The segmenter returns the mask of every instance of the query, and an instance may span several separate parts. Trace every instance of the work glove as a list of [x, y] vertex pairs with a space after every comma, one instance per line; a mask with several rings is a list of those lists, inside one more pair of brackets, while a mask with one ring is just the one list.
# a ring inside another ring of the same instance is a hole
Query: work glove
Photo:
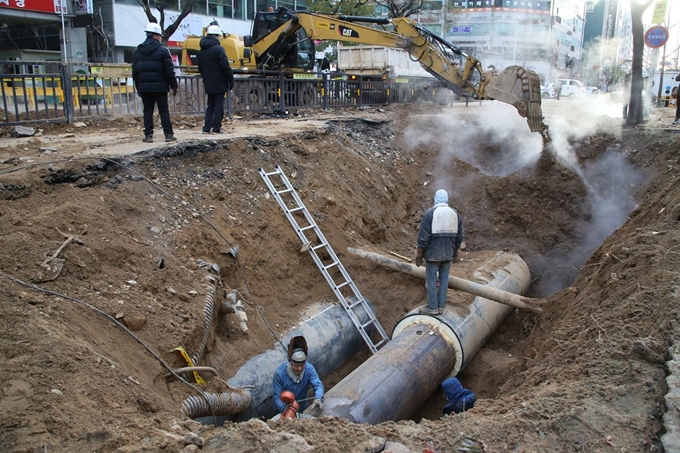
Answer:
[[177, 89], [173, 89], [173, 96], [176, 96], [178, 91]]
[[322, 400], [318, 399], [314, 399], [314, 400], [311, 406], [310, 405], [310, 409], [318, 408], [321, 411], [323, 411], [323, 404]]

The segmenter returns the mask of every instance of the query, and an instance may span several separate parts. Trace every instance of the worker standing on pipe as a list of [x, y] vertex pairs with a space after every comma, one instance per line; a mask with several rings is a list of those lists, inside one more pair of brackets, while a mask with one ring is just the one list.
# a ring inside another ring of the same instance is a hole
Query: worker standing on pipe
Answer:
[[313, 404], [309, 407], [323, 410], [323, 403], [324, 387], [313, 365], [307, 362], [308, 347], [305, 338], [297, 335], [290, 340], [288, 348], [288, 362], [282, 364], [275, 371], [273, 379], [273, 393], [274, 401], [279, 413], [274, 419], [280, 418], [280, 414], [285, 412], [289, 406], [281, 398], [282, 391], [291, 391], [299, 405], [298, 416], [308, 407], [308, 393], [310, 385], [314, 390]]
[[418, 266], [422, 265], [423, 258], [426, 262], [426, 276], [427, 304], [419, 309], [420, 313], [431, 315], [442, 314], [445, 306], [448, 286], [449, 274], [451, 263], [455, 258], [464, 238], [464, 233], [462, 219], [456, 210], [448, 206], [448, 194], [444, 189], [440, 189], [435, 192], [434, 206], [425, 213], [421, 222], [417, 242], [417, 255], [414, 263]]
[[476, 400], [474, 392], [463, 387], [459, 380], [454, 377], [450, 377], [442, 382], [442, 390], [447, 399], [448, 403], [443, 407], [443, 414], [446, 415], [453, 413], [461, 413], [474, 407]]

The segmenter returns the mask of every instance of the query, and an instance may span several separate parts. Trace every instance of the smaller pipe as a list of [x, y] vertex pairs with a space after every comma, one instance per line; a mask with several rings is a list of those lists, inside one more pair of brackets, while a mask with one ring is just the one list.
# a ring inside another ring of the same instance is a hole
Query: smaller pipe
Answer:
[[216, 376], [218, 375], [217, 371], [214, 368], [206, 366], [190, 366], [188, 367], [184, 367], [176, 369], [171, 373], [166, 373], [163, 377], [167, 378], [174, 375], [173, 374], [177, 375], [188, 372], [209, 372]]
[[[533, 299], [494, 288], [450, 275], [448, 285], [449, 288], [458, 290], [473, 294], [496, 302], [512, 306], [521, 309], [525, 309], [537, 313], [541, 313], [542, 309], [532, 304], [538, 303]], [[379, 254], [349, 247], [348, 251], [353, 254], [370, 260], [384, 267], [394, 270], [400, 271], [421, 278], [426, 278], [426, 273], [425, 269], [408, 263], [404, 263]]]

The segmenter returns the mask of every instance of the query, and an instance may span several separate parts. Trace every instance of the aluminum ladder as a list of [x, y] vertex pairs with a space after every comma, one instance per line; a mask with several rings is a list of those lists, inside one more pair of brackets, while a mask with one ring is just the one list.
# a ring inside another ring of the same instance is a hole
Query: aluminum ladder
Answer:
[[[259, 172], [264, 181], [295, 230], [302, 243], [301, 252], [308, 251], [357, 329], [373, 353], [377, 352], [379, 348], [388, 342], [389, 338], [365, 300], [298, 195], [281, 168], [277, 165], [273, 172], [268, 173], [260, 167]], [[375, 328], [374, 336], [379, 341], [374, 341], [369, 332], [371, 325]], [[365, 312], [364, 319], [369, 318], [365, 323], [360, 320], [361, 311]], [[272, 181], [272, 177], [281, 178], [277, 185]], [[297, 221], [302, 219], [303, 214], [305, 223], [302, 227]], [[355, 296], [352, 300], [348, 301], [351, 296]], [[285, 201], [282, 196], [286, 197]]]

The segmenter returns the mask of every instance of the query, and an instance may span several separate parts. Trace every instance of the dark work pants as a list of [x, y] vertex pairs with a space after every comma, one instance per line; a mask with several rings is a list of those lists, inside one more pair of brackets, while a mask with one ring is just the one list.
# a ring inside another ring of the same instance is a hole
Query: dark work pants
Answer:
[[140, 93], [143, 104], [144, 130], [144, 135], [153, 135], [154, 128], [153, 123], [153, 117], [155, 104], [158, 106], [159, 113], [164, 134], [167, 135], [173, 135], [173, 130], [171, 122], [168, 104], [167, 93]]
[[207, 93], [207, 105], [205, 113], [205, 120], [203, 128], [203, 132], [220, 132], [222, 121], [224, 114], [224, 106], [225, 92], [221, 93]]
[[[680, 97], [679, 95], [677, 99], [676, 97], [676, 110], [675, 119], [680, 119]], [[680, 88], [678, 91], [680, 95]]]

